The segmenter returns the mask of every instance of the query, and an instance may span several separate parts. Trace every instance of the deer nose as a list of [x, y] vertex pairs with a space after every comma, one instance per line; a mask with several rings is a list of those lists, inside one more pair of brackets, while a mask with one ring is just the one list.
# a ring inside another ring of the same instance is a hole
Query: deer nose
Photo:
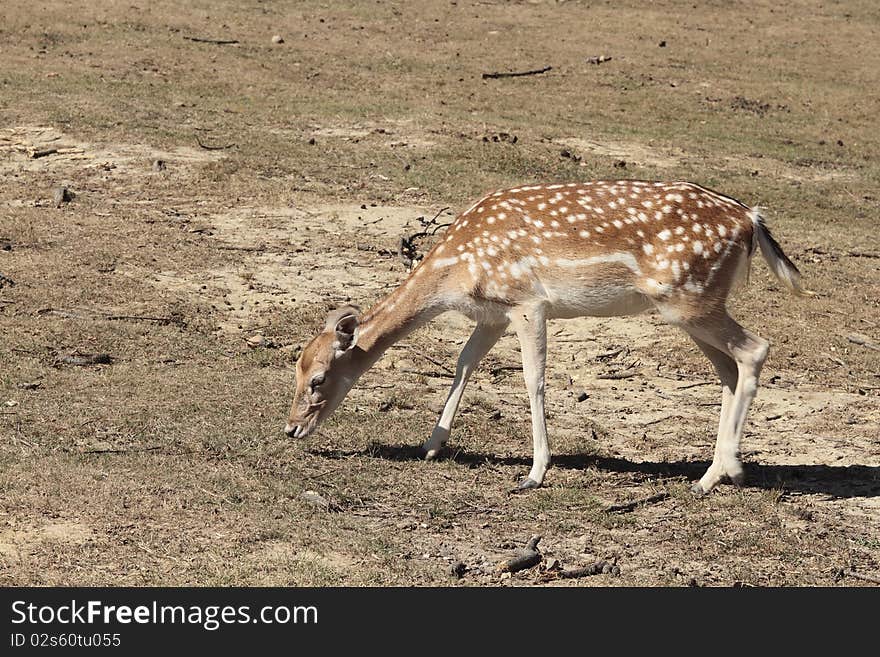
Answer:
[[285, 434], [289, 437], [297, 437], [301, 429], [300, 425], [295, 424], [287, 423], [284, 429]]

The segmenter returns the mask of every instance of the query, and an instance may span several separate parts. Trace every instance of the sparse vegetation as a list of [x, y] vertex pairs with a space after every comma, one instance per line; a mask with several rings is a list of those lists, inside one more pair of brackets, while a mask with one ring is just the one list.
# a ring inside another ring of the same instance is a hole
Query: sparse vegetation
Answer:
[[[880, 84], [877, 3], [753, 5], [657, 3], [311, 2], [257, 5], [219, 0], [207, 8], [159, 0], [143, 7], [86, 3], [72, 16], [68, 2], [4, 2], [0, 86], [0, 245], [0, 273], [16, 283], [0, 288], [0, 584], [11, 585], [469, 585], [542, 583], [536, 568], [501, 579], [495, 565], [532, 535], [542, 534], [541, 553], [570, 568], [614, 562], [621, 574], [554, 580], [551, 586], [644, 585], [871, 585], [841, 572], [880, 573], [880, 442], [880, 353], [846, 340], [854, 332], [880, 342], [879, 150], [876, 103], [866, 91]], [[544, 488], [522, 496], [507, 493], [529, 467], [531, 442], [526, 398], [514, 338], [503, 338], [470, 385], [445, 459], [425, 464], [417, 455], [450, 382], [433, 360], [452, 368], [469, 323], [447, 315], [390, 351], [318, 434], [301, 443], [283, 437], [295, 355], [332, 307], [351, 301], [367, 307], [406, 275], [395, 254], [398, 238], [446, 205], [458, 212], [487, 189], [529, 181], [615, 178], [690, 179], [767, 208], [774, 230], [819, 297], [808, 301], [787, 297], [759, 262], [733, 310], [773, 344], [744, 441], [747, 484], [695, 499], [686, 487], [710, 460], [719, 398], [709, 364], [685, 338], [652, 317], [553, 322], [548, 390], [549, 430], [556, 457]], [[640, 375], [626, 380], [596, 380], [610, 360], [640, 361]], [[113, 363], [71, 367], [56, 359], [73, 352], [110, 354]], [[666, 491], [670, 497], [617, 515], [603, 509]], [[553, 70], [537, 76], [483, 80], [481, 73], [547, 67]], [[314, 489], [338, 510], [317, 509], [300, 496]], [[69, 149], [34, 159], [26, 149], [49, 145]], [[52, 192], [61, 185], [76, 195], [56, 209]], [[184, 36], [236, 39], [230, 46], [188, 41]]]

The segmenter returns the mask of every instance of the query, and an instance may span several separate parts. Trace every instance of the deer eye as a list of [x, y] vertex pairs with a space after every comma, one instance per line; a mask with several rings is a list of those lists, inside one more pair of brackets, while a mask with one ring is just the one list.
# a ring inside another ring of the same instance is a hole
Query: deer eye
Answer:
[[324, 383], [325, 376], [322, 372], [322, 374], [317, 375], [311, 379], [310, 384], [310, 389], [314, 390]]

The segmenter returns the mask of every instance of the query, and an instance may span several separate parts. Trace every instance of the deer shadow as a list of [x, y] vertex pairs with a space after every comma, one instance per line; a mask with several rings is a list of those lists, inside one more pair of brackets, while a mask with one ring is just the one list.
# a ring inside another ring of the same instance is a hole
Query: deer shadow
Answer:
[[[745, 486], [763, 489], [826, 495], [836, 498], [870, 498], [880, 496], [880, 467], [863, 465], [833, 466], [823, 464], [781, 465], [745, 463]], [[562, 454], [553, 456], [552, 467], [579, 470], [594, 467], [602, 471], [643, 475], [650, 479], [660, 479], [681, 477], [691, 480], [698, 480], [710, 465], [710, 461], [686, 461], [666, 462], [634, 461], [623, 458], [583, 454]], [[308, 450], [311, 455], [331, 459], [340, 459], [358, 456], [401, 462], [423, 460], [422, 447], [410, 445], [386, 445], [374, 444], [362, 450]], [[459, 449], [448, 448], [437, 460], [448, 460], [474, 469], [486, 465], [531, 467], [531, 457], [503, 456]]]

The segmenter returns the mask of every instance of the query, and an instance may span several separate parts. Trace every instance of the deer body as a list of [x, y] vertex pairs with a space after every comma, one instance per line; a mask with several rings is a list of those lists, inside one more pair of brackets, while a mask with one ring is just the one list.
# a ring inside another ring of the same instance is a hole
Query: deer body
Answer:
[[520, 488], [540, 486], [551, 461], [544, 412], [544, 373], [546, 358], [546, 321], [555, 318], [632, 315], [653, 307], [670, 323], [684, 329], [713, 363], [722, 383], [722, 404], [713, 463], [694, 489], [706, 493], [723, 480], [742, 481], [739, 445], [748, 409], [757, 389], [757, 381], [769, 344], [740, 326], [726, 312], [726, 301], [733, 286], [747, 275], [751, 256], [759, 245], [774, 274], [794, 292], [808, 295], [799, 285], [799, 273], [770, 234], [757, 210], [696, 184], [620, 180], [524, 186], [490, 193], [462, 213], [401, 286], [362, 316], [352, 306], [331, 313], [324, 331], [305, 347], [297, 364], [297, 387], [286, 432], [297, 437], [305, 436], [340, 403], [353, 384], [392, 344], [441, 313], [456, 309], [477, 323], [461, 353], [448, 399], [430, 438], [423, 445], [427, 458], [435, 458], [447, 440], [464, 389], [473, 370], [509, 326], [518, 334], [531, 409], [534, 456], [532, 469]]

